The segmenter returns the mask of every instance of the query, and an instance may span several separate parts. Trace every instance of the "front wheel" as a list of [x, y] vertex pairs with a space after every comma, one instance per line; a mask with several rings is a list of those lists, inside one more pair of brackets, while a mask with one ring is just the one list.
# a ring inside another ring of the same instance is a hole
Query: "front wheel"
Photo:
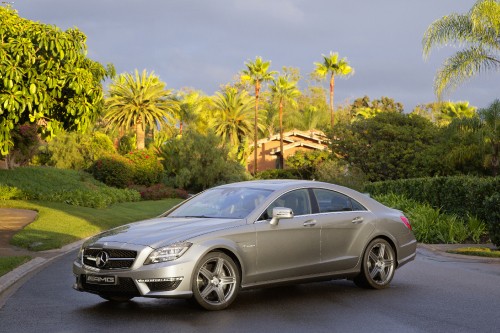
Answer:
[[211, 252], [204, 256], [195, 269], [192, 285], [194, 299], [199, 305], [208, 310], [221, 310], [227, 308], [233, 302], [237, 295], [240, 287], [240, 275], [238, 267], [230, 257], [221, 252]]
[[391, 245], [383, 239], [377, 238], [370, 242], [366, 249], [362, 259], [362, 265], [360, 274], [354, 278], [354, 283], [359, 287], [375, 289], [382, 289], [388, 287], [394, 275], [396, 266], [395, 253]]

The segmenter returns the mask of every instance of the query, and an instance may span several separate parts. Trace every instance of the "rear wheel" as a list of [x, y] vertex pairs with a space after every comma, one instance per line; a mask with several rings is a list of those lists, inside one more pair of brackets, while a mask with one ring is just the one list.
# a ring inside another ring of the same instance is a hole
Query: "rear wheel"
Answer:
[[240, 287], [240, 275], [238, 267], [230, 257], [221, 252], [210, 252], [199, 262], [195, 270], [192, 285], [194, 299], [199, 305], [208, 310], [221, 310], [227, 308], [233, 302], [237, 295]]
[[365, 288], [378, 289], [382, 289], [388, 287], [394, 275], [396, 266], [395, 253], [391, 245], [384, 239], [377, 238], [370, 242], [365, 251], [362, 261], [362, 265], [360, 274], [354, 278], [354, 283], [358, 286]]

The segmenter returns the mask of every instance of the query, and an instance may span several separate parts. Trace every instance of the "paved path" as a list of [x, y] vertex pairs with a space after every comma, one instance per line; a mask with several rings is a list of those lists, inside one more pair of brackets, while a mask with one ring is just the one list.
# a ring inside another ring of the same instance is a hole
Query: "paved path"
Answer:
[[38, 214], [36, 211], [23, 209], [4, 208], [0, 208], [0, 257], [7, 256], [11, 256], [32, 255], [33, 252], [11, 245], [10, 240], [14, 234], [36, 219]]

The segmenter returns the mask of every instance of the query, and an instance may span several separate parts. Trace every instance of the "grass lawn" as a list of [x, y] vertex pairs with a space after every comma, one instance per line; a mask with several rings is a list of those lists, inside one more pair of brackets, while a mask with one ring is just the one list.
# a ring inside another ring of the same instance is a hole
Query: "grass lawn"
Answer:
[[496, 258], [500, 258], [500, 250], [493, 250], [489, 248], [485, 247], [463, 247], [465, 248], [460, 248], [453, 250], [446, 251], [449, 253], [478, 256], [485, 257]]
[[166, 200], [152, 201], [128, 202], [115, 204], [107, 208], [99, 209], [69, 205], [64, 203], [39, 201], [24, 201], [12, 200], [0, 201], [0, 207], [28, 209], [39, 211], [37, 219], [15, 235], [11, 241], [13, 245], [36, 251], [59, 248], [65, 245], [96, 234], [102, 231], [124, 224], [154, 217], [162, 213], [182, 201], [182, 199], [164, 199]]
[[0, 257], [0, 276], [2, 276], [19, 266], [27, 262], [32, 258], [28, 256], [15, 256], [13, 257]]

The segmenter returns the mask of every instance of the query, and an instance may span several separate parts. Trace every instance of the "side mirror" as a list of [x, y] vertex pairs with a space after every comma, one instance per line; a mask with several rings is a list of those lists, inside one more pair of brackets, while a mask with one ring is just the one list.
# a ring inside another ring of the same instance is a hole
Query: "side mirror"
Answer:
[[292, 209], [283, 207], [274, 207], [273, 210], [272, 214], [272, 218], [270, 222], [271, 225], [277, 225], [280, 219], [292, 219], [294, 216]]

